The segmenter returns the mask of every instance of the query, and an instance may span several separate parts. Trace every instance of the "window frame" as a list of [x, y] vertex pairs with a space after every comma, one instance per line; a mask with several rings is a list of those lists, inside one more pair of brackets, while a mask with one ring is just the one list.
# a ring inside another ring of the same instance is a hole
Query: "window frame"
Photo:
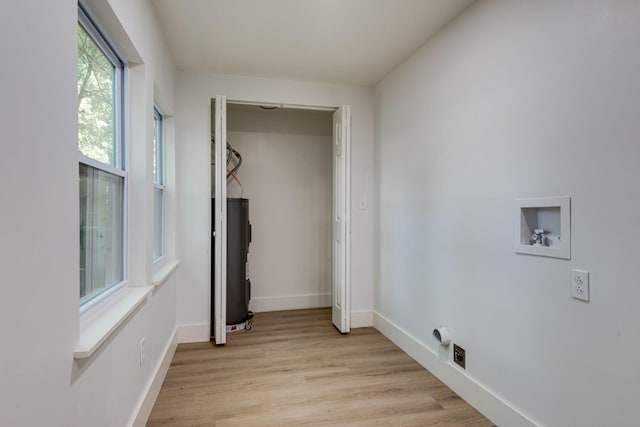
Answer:
[[[166, 171], [165, 164], [166, 153], [165, 134], [165, 127], [164, 116], [160, 111], [158, 107], [154, 105], [154, 161], [156, 162], [157, 180], [156, 179], [156, 173], [153, 174], [153, 191], [160, 190], [161, 194], [161, 211], [160, 244], [161, 250], [159, 255], [155, 257], [156, 243], [156, 228], [154, 223], [153, 236], [153, 261], [155, 265], [166, 257], [166, 216], [166, 196], [165, 191], [166, 187], [165, 182]], [[155, 198], [154, 201], [154, 221], [156, 217], [155, 212]]]
[[126, 286], [128, 279], [128, 204], [129, 184], [126, 161], [126, 145], [124, 116], [126, 105], [125, 91], [127, 64], [118, 53], [101, 30], [96, 22], [83, 7], [79, 2], [77, 23], [81, 26], [114, 67], [114, 131], [113, 164], [104, 163], [84, 155], [78, 147], [78, 167], [82, 164], [109, 174], [123, 178], [122, 229], [121, 267], [122, 271], [122, 279], [106, 286], [98, 292], [83, 301], [84, 297], [80, 297], [79, 306], [80, 315], [109, 296]]

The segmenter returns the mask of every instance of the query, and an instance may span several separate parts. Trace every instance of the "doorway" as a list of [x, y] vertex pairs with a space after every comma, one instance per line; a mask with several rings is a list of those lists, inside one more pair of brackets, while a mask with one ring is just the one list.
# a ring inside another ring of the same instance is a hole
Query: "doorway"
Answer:
[[226, 340], [226, 287], [217, 284], [226, 282], [226, 251], [221, 249], [227, 247], [227, 198], [244, 198], [249, 200], [253, 239], [248, 256], [248, 275], [252, 282], [251, 309], [257, 311], [268, 311], [327, 306], [332, 306], [332, 320], [338, 330], [344, 334], [350, 330], [349, 305], [349, 168], [350, 126], [349, 107], [323, 108], [226, 101], [225, 97], [219, 95], [212, 103], [212, 129], [217, 141], [226, 140], [242, 157], [242, 166], [227, 183], [227, 168], [217, 168], [220, 164], [227, 165], [227, 148], [224, 143], [213, 146], [212, 195], [216, 201], [211, 211], [215, 230], [212, 250], [216, 254], [211, 271], [214, 277], [212, 314], [213, 332], [216, 344], [224, 344]]

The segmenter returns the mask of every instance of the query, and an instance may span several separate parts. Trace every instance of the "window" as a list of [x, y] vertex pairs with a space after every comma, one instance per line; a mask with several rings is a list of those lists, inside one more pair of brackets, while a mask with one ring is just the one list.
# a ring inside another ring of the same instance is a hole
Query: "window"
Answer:
[[154, 261], [161, 259], [164, 255], [164, 154], [164, 122], [163, 117], [157, 108], [154, 108], [154, 128], [153, 151], [153, 165], [154, 187], [153, 191], [154, 205]]
[[78, 119], [80, 234], [80, 306], [124, 282], [125, 236], [125, 193], [127, 176], [124, 168], [122, 126], [124, 64], [83, 10], [78, 8]]

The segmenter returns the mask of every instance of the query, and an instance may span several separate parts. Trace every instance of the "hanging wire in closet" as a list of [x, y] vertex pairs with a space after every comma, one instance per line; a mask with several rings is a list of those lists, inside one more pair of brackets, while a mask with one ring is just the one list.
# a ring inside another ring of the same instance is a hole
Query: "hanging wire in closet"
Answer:
[[[233, 180], [235, 180], [241, 189], [241, 197], [243, 197], [244, 192], [244, 188], [236, 174], [238, 171], [242, 163], [242, 157], [239, 152], [232, 147], [228, 141], [226, 147], [227, 153], [227, 162], [226, 166], [227, 176], [227, 184]], [[212, 133], [211, 139], [212, 149], [212, 153], [215, 148], [215, 137]], [[211, 162], [211, 165], [215, 165], [215, 162]]]

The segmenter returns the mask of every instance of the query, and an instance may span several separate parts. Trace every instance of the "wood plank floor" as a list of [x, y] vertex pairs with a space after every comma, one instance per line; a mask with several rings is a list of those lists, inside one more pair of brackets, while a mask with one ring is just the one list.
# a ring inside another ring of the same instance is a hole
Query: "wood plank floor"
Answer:
[[349, 335], [340, 335], [331, 324], [329, 308], [256, 314], [253, 330], [228, 334], [226, 346], [216, 347], [211, 343], [184, 344], [179, 346], [149, 419], [147, 426], [459, 426], [481, 427], [493, 425], [426, 370], [373, 328], [354, 329]]

